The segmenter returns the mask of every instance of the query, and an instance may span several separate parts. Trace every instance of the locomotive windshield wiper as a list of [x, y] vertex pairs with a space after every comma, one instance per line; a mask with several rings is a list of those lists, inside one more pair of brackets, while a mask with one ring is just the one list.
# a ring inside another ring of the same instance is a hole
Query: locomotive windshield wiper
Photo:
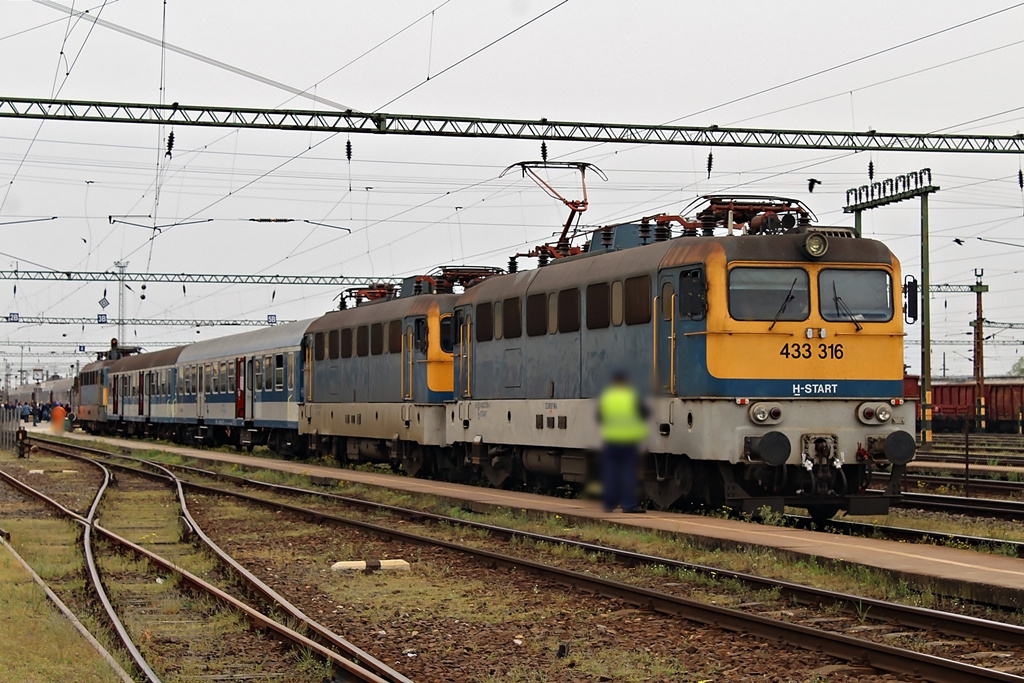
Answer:
[[835, 280], [832, 284], [833, 292], [833, 301], [836, 307], [836, 315], [844, 315], [854, 322], [857, 331], [861, 331], [863, 327], [851, 310], [848, 306], [838, 294]]
[[795, 277], [790, 287], [786, 297], [776, 314], [769, 328], [769, 331], [773, 330], [779, 319], [786, 309], [791, 301], [795, 298], [793, 294], [798, 278]]

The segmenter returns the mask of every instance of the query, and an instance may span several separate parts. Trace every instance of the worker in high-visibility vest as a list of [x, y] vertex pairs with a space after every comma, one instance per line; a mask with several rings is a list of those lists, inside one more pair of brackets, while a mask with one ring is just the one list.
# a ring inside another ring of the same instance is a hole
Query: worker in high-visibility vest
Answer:
[[601, 426], [603, 498], [605, 512], [611, 512], [619, 505], [625, 513], [642, 513], [646, 511], [637, 505], [636, 492], [640, 450], [648, 435], [647, 410], [638, 392], [629, 382], [628, 375], [621, 370], [613, 374], [610, 384], [599, 397], [598, 419]]

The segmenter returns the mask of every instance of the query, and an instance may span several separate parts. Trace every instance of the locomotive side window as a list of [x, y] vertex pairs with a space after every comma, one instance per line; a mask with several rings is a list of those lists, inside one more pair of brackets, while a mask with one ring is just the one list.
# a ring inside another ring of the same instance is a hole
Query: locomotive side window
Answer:
[[798, 268], [773, 268], [739, 267], [730, 271], [728, 296], [730, 313], [735, 320], [781, 321], [804, 321], [809, 315], [809, 279], [806, 271]]
[[555, 334], [558, 330], [558, 294], [553, 292], [547, 295], [548, 299], [547, 312], [548, 312], [547, 329], [548, 334]]
[[645, 275], [626, 279], [624, 287], [624, 319], [627, 325], [646, 324], [650, 322], [652, 313], [651, 279], [649, 275]]
[[522, 334], [522, 325], [521, 300], [517, 297], [504, 299], [502, 310], [503, 328], [505, 339], [519, 338]]
[[476, 313], [477, 323], [475, 333], [476, 342], [484, 342], [491, 341], [493, 337], [493, 312], [491, 303], [482, 303], [476, 305]]
[[547, 299], [545, 294], [534, 294], [527, 297], [527, 335], [532, 337], [546, 334], [547, 330]]
[[370, 349], [372, 355], [380, 355], [383, 351], [383, 327], [381, 323], [375, 323], [370, 326]]
[[364, 357], [369, 355], [369, 328], [365, 325], [364, 325], [357, 328], [356, 335], [356, 348], [357, 356]]
[[623, 284], [621, 280], [612, 281], [611, 290], [611, 321], [614, 326], [620, 326], [623, 322], [623, 298]]
[[496, 301], [493, 305], [494, 338], [500, 340], [503, 335], [503, 307], [501, 301]]
[[697, 320], [703, 319], [707, 312], [707, 290], [704, 269], [697, 268], [692, 270], [681, 272], [679, 280], [679, 292], [677, 296], [679, 303], [679, 312], [682, 317]]
[[561, 333], [569, 333], [578, 331], [580, 328], [580, 293], [578, 288], [562, 290], [558, 293], [558, 331]]
[[609, 285], [605, 283], [590, 284], [586, 289], [586, 323], [587, 329], [601, 329], [609, 327], [610, 322], [609, 299]]
[[330, 330], [328, 333], [328, 358], [331, 360], [337, 360], [340, 356], [340, 339], [339, 330]]
[[887, 322], [893, 318], [893, 289], [890, 275], [884, 270], [825, 269], [820, 272], [818, 281], [820, 313], [826, 321], [837, 322], [863, 321], [868, 322]]
[[350, 358], [353, 354], [352, 328], [344, 328], [340, 333], [341, 358]]
[[325, 357], [325, 341], [323, 332], [317, 332], [314, 337], [314, 357], [316, 361], [323, 361]]
[[[453, 314], [445, 315], [440, 318], [440, 344], [442, 352], [447, 353], [452, 353], [454, 349], [454, 338], [457, 328], [453, 323]], [[426, 350], [429, 338], [424, 320], [424, 350]]]
[[388, 353], [401, 353], [402, 349], [402, 320], [392, 320], [388, 325]]

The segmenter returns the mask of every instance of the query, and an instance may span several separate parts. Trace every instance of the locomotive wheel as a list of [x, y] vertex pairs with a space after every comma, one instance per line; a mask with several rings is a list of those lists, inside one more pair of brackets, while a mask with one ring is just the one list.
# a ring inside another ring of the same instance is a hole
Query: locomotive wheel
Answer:
[[[692, 495], [695, 478], [693, 466], [689, 459], [684, 456], [676, 456], [668, 459], [664, 473], [664, 478], [659, 480], [656, 476], [655, 462], [648, 469], [649, 474], [644, 481], [644, 492], [654, 503], [658, 509], [666, 509], [682, 498], [688, 498]], [[653, 459], [658, 455], [649, 455]]]
[[823, 505], [814, 505], [807, 508], [808, 512], [816, 526], [821, 528], [841, 510], [840, 505], [821, 504]]
[[406, 445], [401, 456], [401, 466], [408, 476], [416, 477], [422, 471], [425, 461], [425, 457], [423, 448], [415, 445]]

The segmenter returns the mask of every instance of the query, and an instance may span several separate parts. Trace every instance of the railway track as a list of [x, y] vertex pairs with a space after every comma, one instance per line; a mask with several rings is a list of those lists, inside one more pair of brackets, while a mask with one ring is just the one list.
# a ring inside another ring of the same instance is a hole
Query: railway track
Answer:
[[[973, 457], [978, 457], [981, 464], [985, 464], [987, 456], [1003, 456], [999, 458], [1013, 460], [1019, 464], [1024, 463], [1024, 435], [973, 434], [969, 437], [967, 445]], [[934, 434], [932, 444], [924, 449], [918, 451], [917, 459], [939, 457], [958, 456], [962, 461], [965, 450], [965, 441], [962, 434]]]
[[[846, 660], [866, 661], [879, 670], [918, 675], [930, 680], [1024, 680], [1021, 676], [786, 621], [736, 609], [729, 609], [618, 581], [613, 581], [527, 559], [430, 537], [284, 502], [281, 498], [300, 496], [377, 514], [382, 512], [411, 522], [469, 528], [485, 533], [490, 537], [577, 548], [586, 553], [605, 555], [627, 565], [661, 566], [705, 576], [739, 581], [752, 590], [767, 590], [804, 605], [831, 605], [840, 611], [898, 624], [900, 628], [914, 628], [1003, 645], [1019, 646], [1024, 638], [1024, 629], [1009, 624], [847, 595], [755, 576], [556, 537], [520, 531], [301, 488], [269, 484], [246, 478], [178, 465], [160, 467], [161, 473], [151, 472], [183, 489], [212, 496], [228, 496], [270, 509], [288, 512], [324, 524], [337, 525], [410, 543], [433, 546], [470, 555], [482, 562], [524, 571], [588, 592], [611, 597], [665, 614], [745, 632], [774, 640], [781, 638], [797, 646], [818, 650]], [[97, 458], [134, 461], [134, 465], [118, 465], [141, 473], [137, 466], [152, 467], [153, 463], [122, 454], [75, 447]], [[198, 481], [194, 478], [260, 491], [261, 496]], [[170, 474], [170, 470], [190, 476], [189, 480]]]
[[[112, 480], [110, 468], [104, 464], [78, 455], [70, 447], [40, 442], [40, 447], [57, 454], [88, 462], [102, 472], [102, 482], [86, 514], [81, 514], [0, 469], [0, 478], [24, 495], [44, 503], [58, 514], [80, 525], [83, 529], [82, 546], [92, 586], [107, 615], [120, 643], [130, 655], [141, 676], [153, 683], [163, 680], [142, 652], [122, 620], [102, 581], [97, 554], [97, 544], [102, 543], [134, 556], [166, 575], [173, 576], [179, 584], [240, 614], [261, 632], [274, 634], [275, 638], [303, 651], [314, 653], [330, 664], [336, 678], [377, 683], [412, 683], [409, 679], [323, 628], [289, 604], [264, 586], [262, 591], [256, 577], [246, 577], [252, 587], [256, 589], [264, 600], [285, 611], [288, 617], [330, 645], [326, 646], [265, 615], [258, 609], [187, 570], [174, 561], [156, 553], [97, 523], [96, 516], [105, 493]], [[182, 515], [190, 530], [205, 542], [224, 564], [245, 576], [245, 570], [222, 551], [206, 536], [189, 512], [182, 487], [176, 486], [176, 493]]]

